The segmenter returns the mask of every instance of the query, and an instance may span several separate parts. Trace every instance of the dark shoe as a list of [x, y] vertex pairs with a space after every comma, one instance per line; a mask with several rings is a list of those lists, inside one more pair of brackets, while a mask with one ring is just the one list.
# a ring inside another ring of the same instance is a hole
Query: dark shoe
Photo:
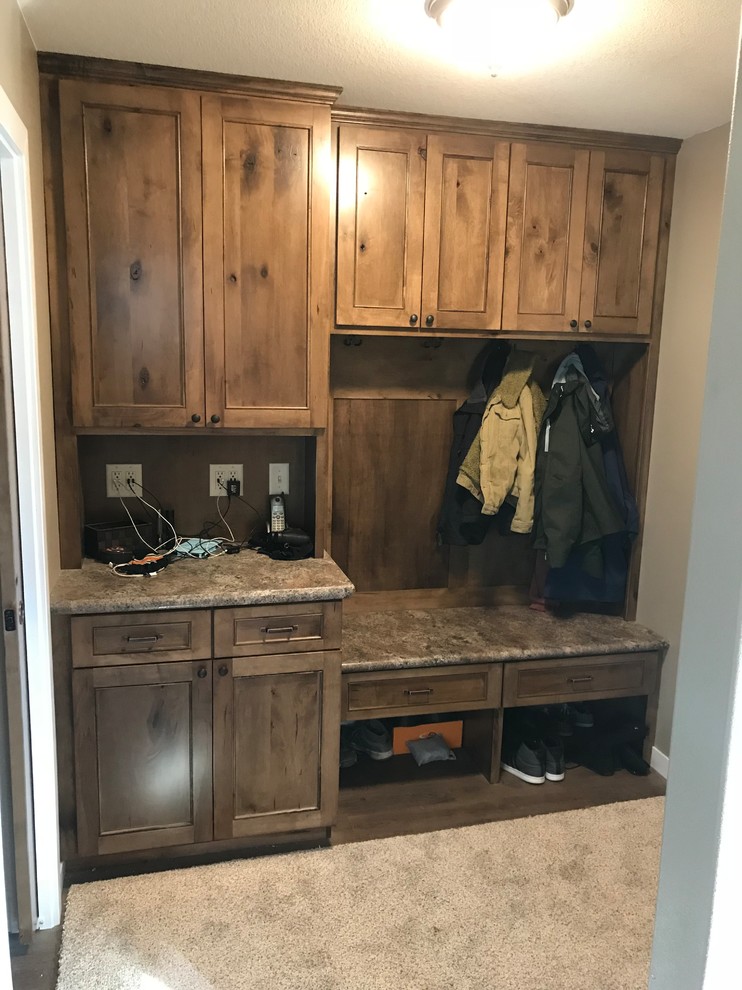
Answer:
[[565, 776], [565, 765], [564, 748], [561, 740], [557, 737], [548, 737], [543, 740], [544, 749], [546, 754], [545, 774], [546, 780], [558, 782], [563, 780]]
[[651, 769], [650, 765], [639, 755], [633, 747], [627, 744], [623, 744], [618, 747], [617, 756], [621, 766], [633, 774], [639, 776], [645, 776], [649, 774]]
[[392, 737], [385, 725], [379, 720], [370, 720], [356, 723], [350, 734], [350, 744], [355, 751], [366, 753], [370, 757], [375, 760], [385, 760], [391, 758], [393, 754]]
[[546, 746], [538, 739], [520, 741], [517, 737], [504, 745], [501, 768], [528, 783], [535, 784], [544, 784], [546, 777]]
[[340, 768], [342, 769], [350, 767], [356, 764], [358, 759], [357, 752], [353, 747], [350, 740], [350, 727], [342, 727], [340, 739]]

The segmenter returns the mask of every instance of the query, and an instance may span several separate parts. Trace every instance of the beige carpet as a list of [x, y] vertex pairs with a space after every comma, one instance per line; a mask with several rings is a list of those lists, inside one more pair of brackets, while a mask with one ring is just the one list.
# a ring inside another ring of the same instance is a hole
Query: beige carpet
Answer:
[[664, 802], [655, 798], [572, 812], [262, 858], [74, 886], [67, 900], [58, 990], [502, 990], [646, 990]]

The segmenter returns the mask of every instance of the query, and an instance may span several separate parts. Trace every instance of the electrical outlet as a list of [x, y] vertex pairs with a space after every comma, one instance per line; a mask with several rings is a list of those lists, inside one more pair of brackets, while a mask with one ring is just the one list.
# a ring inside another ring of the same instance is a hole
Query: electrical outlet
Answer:
[[240, 483], [240, 491], [243, 491], [243, 465], [239, 464], [211, 464], [209, 474], [209, 493], [211, 497], [226, 496], [227, 494], [226, 485], [228, 480], [234, 479]]
[[[107, 497], [134, 497], [142, 494], [142, 469], [141, 464], [106, 464], [106, 489]], [[133, 484], [134, 492], [128, 485], [129, 480]]]
[[289, 494], [289, 463], [271, 463], [269, 466], [269, 494]]

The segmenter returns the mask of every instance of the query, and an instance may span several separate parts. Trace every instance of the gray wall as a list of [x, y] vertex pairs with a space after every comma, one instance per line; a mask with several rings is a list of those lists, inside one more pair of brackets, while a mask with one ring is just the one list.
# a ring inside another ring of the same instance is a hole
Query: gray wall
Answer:
[[638, 604], [637, 620], [661, 633], [671, 644], [663, 669], [656, 747], [669, 755], [679, 645], [690, 542], [690, 532], [716, 268], [729, 133], [727, 125], [688, 139], [678, 155], [653, 437]]

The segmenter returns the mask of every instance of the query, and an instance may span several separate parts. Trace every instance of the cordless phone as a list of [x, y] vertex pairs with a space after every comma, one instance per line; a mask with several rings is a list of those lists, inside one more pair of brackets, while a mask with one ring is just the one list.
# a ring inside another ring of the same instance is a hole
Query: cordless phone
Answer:
[[270, 495], [270, 533], [282, 533], [286, 528], [284, 495]]

